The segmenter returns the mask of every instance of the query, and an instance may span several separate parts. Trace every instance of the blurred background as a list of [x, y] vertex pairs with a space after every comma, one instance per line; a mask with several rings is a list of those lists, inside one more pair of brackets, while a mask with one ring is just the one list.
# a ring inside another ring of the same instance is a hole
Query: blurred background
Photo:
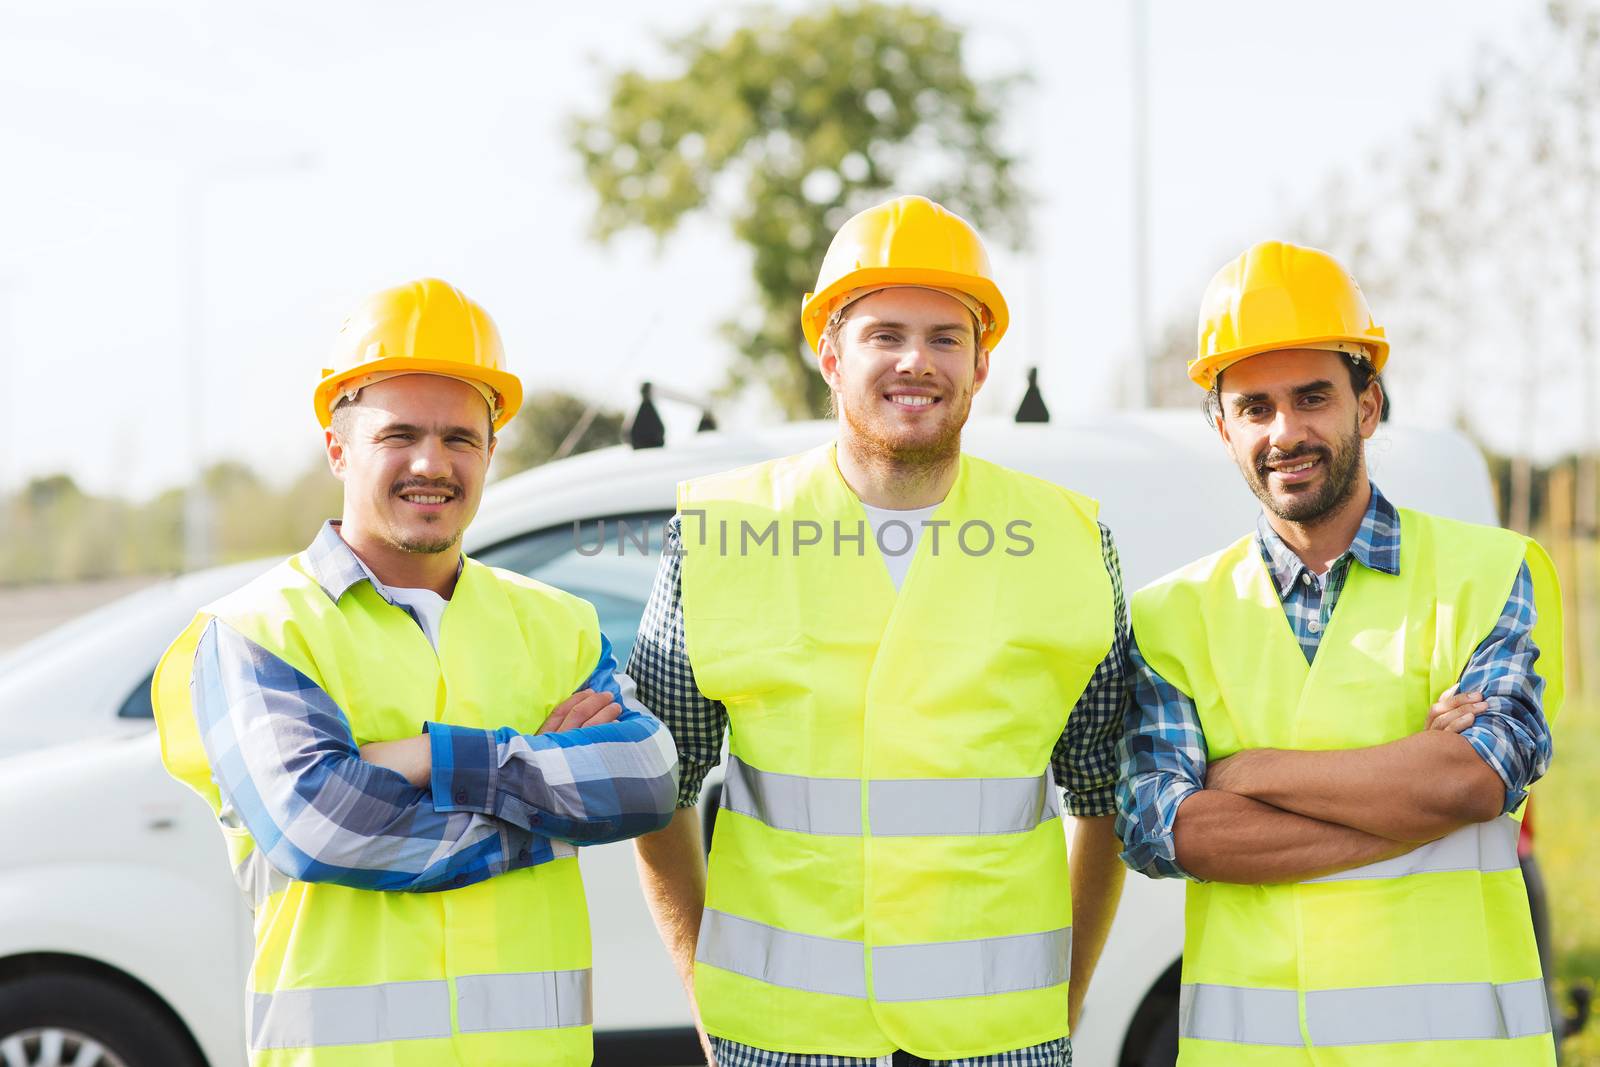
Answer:
[[[1250, 0], [1043, 5], [1010, 0], [738, 6], [694, 0], [577, 5], [380, 3], [22, 2], [0, 2], [0, 550], [0, 651], [96, 604], [181, 570], [297, 550], [339, 506], [308, 397], [344, 311], [365, 293], [425, 273], [449, 278], [491, 310], [532, 399], [497, 453], [498, 476], [617, 440], [645, 382], [695, 402], [661, 406], [668, 439], [691, 432], [705, 410], [728, 429], [821, 415], [825, 394], [803, 356], [797, 311], [833, 230], [853, 212], [897, 192], [925, 192], [972, 219], [987, 236], [1015, 321], [977, 410], [1010, 414], [1032, 370], [1058, 419], [1126, 406], [1199, 406], [1184, 374], [1199, 296], [1215, 268], [1254, 241], [1274, 236], [1330, 249], [1356, 273], [1395, 346], [1386, 377], [1396, 422], [1457, 426], [1482, 446], [1495, 480], [1502, 523], [1544, 539], [1564, 576], [1573, 693], [1556, 734], [1556, 767], [1541, 788], [1540, 838], [1563, 982], [1600, 973], [1600, 880], [1592, 863], [1600, 623], [1600, 2], [1524, 0], [1402, 4], [1365, 0], [1315, 7]], [[1594, 1027], [1567, 1049], [1574, 1062], [1600, 1064]]]

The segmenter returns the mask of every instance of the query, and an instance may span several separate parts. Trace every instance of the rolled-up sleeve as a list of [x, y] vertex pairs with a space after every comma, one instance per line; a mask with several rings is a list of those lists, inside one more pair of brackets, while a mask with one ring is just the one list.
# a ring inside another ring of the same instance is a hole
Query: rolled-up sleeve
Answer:
[[1487, 707], [1462, 734], [1505, 784], [1506, 791], [1503, 812], [1511, 812], [1522, 802], [1532, 784], [1547, 772], [1553, 753], [1552, 735], [1543, 712], [1544, 679], [1535, 671], [1540, 652], [1531, 635], [1537, 618], [1530, 571], [1523, 563], [1501, 616], [1490, 634], [1476, 648], [1457, 687], [1460, 692], [1483, 692]]
[[1178, 807], [1192, 793], [1204, 787], [1207, 758], [1206, 743], [1194, 702], [1150, 668], [1138, 651], [1136, 634], [1130, 638], [1128, 671], [1131, 694], [1126, 723], [1118, 748], [1120, 773], [1116, 791], [1117, 809], [1116, 829], [1124, 845], [1123, 860], [1129, 867], [1152, 878], [1173, 877], [1192, 878], [1177, 862], [1173, 829]]
[[678, 783], [678, 761], [672, 739], [660, 721], [637, 700], [633, 680], [618, 670], [610, 642], [604, 635], [596, 667], [577, 688], [609, 693], [623, 708], [616, 721], [563, 731], [526, 735], [508, 727], [490, 731], [433, 723], [426, 724], [432, 750], [432, 797], [440, 811], [477, 811], [517, 827], [582, 846], [607, 843], [662, 829], [672, 816]]

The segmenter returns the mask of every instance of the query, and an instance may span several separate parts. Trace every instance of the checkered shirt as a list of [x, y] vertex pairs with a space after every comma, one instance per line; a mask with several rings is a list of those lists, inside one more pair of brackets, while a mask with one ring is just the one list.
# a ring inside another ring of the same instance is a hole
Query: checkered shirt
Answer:
[[[1149, 667], [1133, 640], [1129, 648], [1131, 703], [1118, 753], [1122, 771], [1117, 788], [1117, 828], [1125, 847], [1123, 859], [1131, 867], [1151, 877], [1190, 877], [1176, 862], [1172, 829], [1180, 802], [1205, 785], [1207, 746], [1194, 702]], [[1520, 804], [1530, 786], [1547, 772], [1552, 753], [1551, 735], [1542, 711], [1543, 680], [1533, 669], [1539, 653], [1531, 635], [1536, 616], [1530, 572], [1523, 564], [1497, 624], [1472, 654], [1459, 682], [1459, 692], [1483, 691], [1488, 707], [1462, 735], [1505, 782], [1507, 813]], [[1400, 566], [1400, 518], [1392, 504], [1373, 485], [1370, 502], [1354, 540], [1322, 577], [1316, 575], [1272, 529], [1263, 513], [1254, 538], [1308, 663], [1313, 660], [1353, 564], [1396, 576]]]
[[[767, 1051], [713, 1036], [712, 1041], [717, 1067], [895, 1067], [895, 1053], [868, 1058], [822, 1054], [801, 1054]], [[1018, 1050], [953, 1060], [914, 1061], [933, 1067], [1072, 1067], [1072, 1052], [1070, 1043], [1065, 1037]]]
[[[610, 692], [624, 708], [616, 722], [577, 730], [531, 735], [427, 723], [434, 765], [430, 789], [413, 788], [399, 773], [361, 760], [347, 717], [317, 682], [218, 619], [211, 620], [197, 649], [191, 682], [194, 708], [213, 776], [224, 803], [219, 817], [225, 825], [246, 829], [274, 871], [289, 878], [371, 890], [428, 891], [456, 888], [573, 853], [573, 845], [603, 843], [659, 829], [670, 820], [676, 791], [676, 754], [661, 723], [639, 704], [605, 637], [593, 671], [574, 688]], [[306, 553], [307, 568], [334, 604], [369, 575], [330, 522]]]

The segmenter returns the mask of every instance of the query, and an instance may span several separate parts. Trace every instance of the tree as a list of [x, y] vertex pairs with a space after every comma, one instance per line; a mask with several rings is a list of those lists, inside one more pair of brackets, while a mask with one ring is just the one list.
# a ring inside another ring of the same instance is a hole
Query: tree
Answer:
[[615, 411], [600, 410], [590, 413], [590, 404], [578, 396], [556, 391], [545, 391], [528, 396], [497, 448], [492, 468], [496, 477], [503, 477], [554, 460], [569, 436], [587, 416], [589, 422], [562, 455], [574, 454], [621, 443], [623, 416]]
[[643, 228], [663, 240], [687, 216], [700, 211], [724, 220], [752, 254], [755, 305], [723, 326], [737, 356], [728, 374], [731, 391], [761, 382], [791, 417], [816, 416], [825, 406], [827, 387], [809, 367], [798, 311], [834, 232], [850, 215], [896, 190], [924, 192], [992, 235], [1019, 246], [1024, 230], [1026, 200], [1014, 173], [1018, 162], [998, 145], [1003, 103], [1018, 77], [979, 83], [964, 69], [963, 31], [932, 12], [869, 1], [798, 15], [757, 7], [732, 32], [719, 32], [714, 21], [664, 44], [675, 70], [659, 78], [628, 69], [612, 76], [606, 111], [574, 119], [570, 137], [599, 200], [592, 230], [601, 241], [630, 228]]

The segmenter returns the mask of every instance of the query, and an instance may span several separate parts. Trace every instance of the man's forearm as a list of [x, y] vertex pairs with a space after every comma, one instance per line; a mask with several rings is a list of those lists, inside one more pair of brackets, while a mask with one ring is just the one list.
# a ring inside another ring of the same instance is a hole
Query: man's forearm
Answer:
[[709, 1045], [701, 1025], [693, 988], [693, 964], [705, 900], [707, 872], [698, 810], [691, 807], [679, 808], [664, 829], [635, 838], [636, 858], [644, 896], [661, 938], [685, 988], [708, 1063], [713, 1062]]
[[1242, 884], [1269, 884], [1301, 881], [1401, 855], [1415, 847], [1349, 827], [1288, 812], [1265, 803], [1222, 790], [1208, 788], [1191, 793], [1179, 806], [1173, 828], [1177, 860], [1186, 872], [1202, 880]]
[[1243, 796], [1315, 820], [1337, 824], [1394, 841], [1416, 844], [1437, 839], [1469, 823], [1483, 822], [1500, 815], [1506, 786], [1466, 740], [1454, 733], [1428, 730], [1378, 747], [1328, 751], [1250, 750], [1211, 765], [1206, 786]]
[[1072, 915], [1073, 934], [1069, 994], [1069, 1024], [1075, 1029], [1092, 976], [1110, 930], [1122, 891], [1126, 870], [1119, 858], [1121, 845], [1114, 828], [1114, 815], [1095, 817], [1081, 817], [1076, 820], [1071, 851]]

